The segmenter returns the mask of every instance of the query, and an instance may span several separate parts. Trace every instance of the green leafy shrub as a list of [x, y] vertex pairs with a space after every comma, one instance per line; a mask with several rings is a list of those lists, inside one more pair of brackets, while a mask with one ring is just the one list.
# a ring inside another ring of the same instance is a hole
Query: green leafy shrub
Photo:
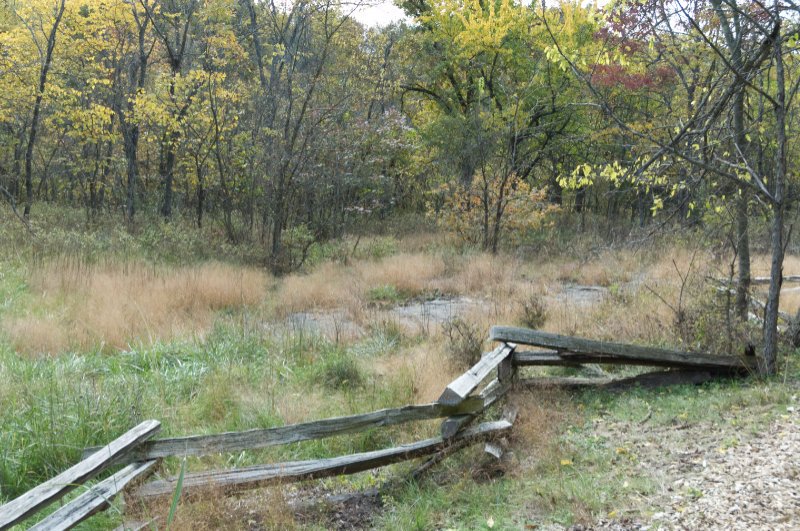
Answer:
[[369, 298], [374, 301], [393, 302], [400, 301], [402, 298], [401, 294], [395, 286], [391, 284], [386, 284], [380, 286], [374, 287], [369, 290]]

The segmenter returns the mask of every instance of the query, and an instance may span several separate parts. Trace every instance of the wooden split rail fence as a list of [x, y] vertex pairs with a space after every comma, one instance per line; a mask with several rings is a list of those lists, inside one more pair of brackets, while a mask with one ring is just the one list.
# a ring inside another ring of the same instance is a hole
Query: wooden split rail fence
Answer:
[[[735, 279], [714, 277], [708, 277], [718, 291], [735, 294], [738, 283]], [[764, 313], [766, 309], [766, 303], [751, 294], [748, 300], [748, 304], [751, 311]], [[778, 309], [778, 319], [789, 326], [798, 326], [798, 315], [792, 315]], [[751, 277], [749, 282], [751, 287], [770, 285], [771, 281], [770, 277]], [[794, 283], [795, 284], [800, 283], [800, 275], [784, 275], [782, 278], [782, 284]], [[794, 291], [800, 289], [795, 287], [787, 289]]]
[[[644, 374], [633, 380], [645, 385], [704, 381], [719, 375], [745, 374], [752, 370], [753, 360], [745, 358], [713, 356], [570, 337], [519, 328], [492, 327], [491, 338], [500, 344], [465, 373], [449, 384], [435, 403], [408, 406], [266, 429], [152, 440], [161, 427], [159, 421], [147, 420], [104, 447], [85, 449], [83, 460], [64, 472], [0, 507], [0, 531], [11, 528], [61, 498], [80, 485], [85, 491], [34, 525], [31, 529], [50, 530], [70, 529], [95, 513], [108, 507], [112, 499], [126, 488], [130, 496], [144, 500], [166, 496], [176, 492], [178, 477], [171, 477], [143, 483], [156, 470], [159, 460], [166, 457], [198, 456], [247, 450], [359, 432], [369, 429], [443, 417], [440, 436], [391, 448], [324, 459], [290, 462], [185, 474], [180, 492], [181, 496], [193, 496], [209, 490], [229, 492], [283, 483], [354, 473], [424, 456], [432, 456], [414, 472], [416, 476], [453, 452], [472, 444], [500, 437], [511, 430], [513, 418], [484, 422], [475, 426], [469, 425], [505, 396], [517, 380], [517, 368], [523, 366], [599, 363], [647, 365], [681, 370]], [[524, 381], [529, 384], [618, 386], [627, 382], [613, 379], [560, 379], [535, 378]], [[82, 485], [114, 466], [123, 468], [108, 478], [89, 487]], [[497, 445], [489, 443], [486, 450], [497, 457], [501, 451]], [[536, 346], [538, 350], [517, 350], [517, 343]], [[493, 378], [484, 387], [480, 385], [493, 374]]]
[[723, 356], [700, 354], [676, 350], [594, 340], [561, 335], [526, 329], [496, 326], [491, 328], [490, 336], [492, 340], [517, 343], [541, 347], [535, 350], [515, 350], [510, 363], [514, 368], [524, 366], [580, 366], [586, 364], [634, 365], [667, 368], [667, 370], [649, 372], [626, 378], [531, 378], [520, 381], [524, 384], [536, 386], [557, 385], [576, 387], [622, 388], [635, 384], [650, 387], [688, 383], [701, 383], [722, 376], [738, 376], [752, 374], [758, 369], [755, 356]]

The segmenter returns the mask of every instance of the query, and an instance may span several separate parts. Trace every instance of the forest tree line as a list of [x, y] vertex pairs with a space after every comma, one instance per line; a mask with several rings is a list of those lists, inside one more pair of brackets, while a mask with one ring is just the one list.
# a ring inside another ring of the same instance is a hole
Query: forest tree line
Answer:
[[24, 220], [36, 215], [36, 202], [49, 201], [82, 207], [89, 222], [114, 215], [132, 224], [143, 211], [169, 219], [178, 214], [192, 217], [198, 225], [217, 223], [231, 241], [260, 238], [275, 272], [288, 269], [287, 248], [337, 237], [368, 220], [406, 211], [430, 211], [464, 239], [494, 253], [507, 235], [523, 235], [559, 207], [644, 225], [654, 211], [682, 223], [712, 216], [730, 220], [729, 238], [738, 256], [737, 314], [746, 319], [749, 281], [749, 222], [757, 214], [768, 220], [773, 267], [765, 324], [766, 370], [773, 370], [780, 276], [796, 172], [798, 6], [791, 1], [727, 0], [619, 0], [600, 8], [567, 1], [525, 5], [513, 0], [403, 0], [400, 4], [413, 22], [368, 29], [352, 18], [353, 5], [325, 0], [299, 0], [293, 3], [246, 0], [3, 0], [0, 15], [0, 192]]

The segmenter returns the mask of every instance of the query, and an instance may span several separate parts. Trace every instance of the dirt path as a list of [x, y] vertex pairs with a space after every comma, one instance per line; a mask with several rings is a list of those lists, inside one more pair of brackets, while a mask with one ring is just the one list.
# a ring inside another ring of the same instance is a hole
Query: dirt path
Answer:
[[[665, 444], [657, 451], [646, 451], [643, 445], [652, 439], [653, 431], [645, 431], [631, 439], [632, 447], [642, 450], [642, 459], [638, 468], [663, 480], [663, 490], [648, 501], [662, 509], [645, 517], [631, 517], [597, 522], [589, 526], [574, 526], [571, 530], [578, 531], [583, 529], [616, 530], [679, 529], [694, 530], [787, 530], [800, 529], [800, 408], [788, 407], [785, 415], [772, 422], [764, 432], [741, 443], [726, 430], [710, 430], [706, 427], [675, 426], [675, 430], [686, 443], [683, 447]], [[673, 434], [664, 433], [666, 440]]]
[[654, 520], [664, 520], [674, 528], [695, 529], [761, 530], [781, 530], [800, 529], [800, 416], [791, 408], [787, 416], [774, 422], [764, 434], [748, 442], [729, 449], [711, 449], [711, 455], [704, 456], [704, 468], [684, 479], [680, 486], [682, 495], [675, 496], [663, 516], [654, 514]]

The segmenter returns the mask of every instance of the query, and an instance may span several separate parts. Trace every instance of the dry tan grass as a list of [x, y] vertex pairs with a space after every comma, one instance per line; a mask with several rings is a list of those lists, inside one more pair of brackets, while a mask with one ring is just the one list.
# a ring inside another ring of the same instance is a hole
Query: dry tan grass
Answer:
[[448, 267], [441, 255], [428, 253], [401, 253], [379, 260], [363, 260], [349, 267], [334, 263], [324, 263], [310, 273], [290, 275], [283, 279], [275, 301], [276, 314], [282, 318], [292, 313], [323, 309], [346, 308], [355, 321], [365, 317], [365, 305], [369, 302], [369, 290], [391, 285], [404, 296], [415, 296], [435, 290], [447, 293], [494, 296], [507, 295], [515, 291], [516, 263], [512, 258], [485, 254], [476, 255], [460, 260]]
[[143, 264], [96, 266], [57, 263], [42, 266], [33, 272], [30, 282], [36, 309], [59, 308], [59, 313], [30, 314], [9, 322], [5, 327], [18, 350], [30, 353], [53, 353], [71, 347], [89, 348], [104, 344], [122, 349], [131, 342], [154, 342], [191, 334], [201, 334], [210, 326], [215, 311], [225, 308], [237, 308], [259, 304], [265, 297], [270, 279], [263, 271], [253, 268], [245, 268], [213, 263], [202, 266], [160, 270]]
[[312, 420], [318, 417], [317, 412], [324, 409], [326, 406], [330, 406], [330, 402], [325, 395], [323, 389], [315, 388], [317, 389], [306, 389], [301, 392], [276, 394], [274, 405], [274, 409], [280, 412], [281, 418], [284, 424], [294, 424], [307, 421]]
[[[614, 286], [601, 301], [582, 313], [563, 333], [575, 333], [606, 340], [655, 344], [673, 340], [671, 330], [676, 318], [676, 310], [684, 308], [705, 284], [705, 275], [710, 266], [710, 255], [704, 252], [677, 247], [666, 252], [647, 255], [625, 252], [600, 257], [605, 267], [600, 270], [607, 272], [610, 282], [605, 286]], [[687, 278], [682, 301], [681, 294], [682, 276]], [[633, 280], [638, 280], [635, 284], [625, 284]]]
[[680, 276], [691, 272], [692, 281], [705, 282], [705, 276], [717, 269], [713, 262], [713, 256], [709, 251], [689, 249], [682, 247], [674, 247], [657, 256], [651, 262], [647, 263], [641, 268], [644, 278], [653, 281], [664, 281], [668, 283], [680, 284]]
[[[800, 284], [796, 283], [783, 283], [780, 302], [780, 309], [785, 312], [792, 314], [796, 314], [800, 305]], [[770, 273], [771, 257], [767, 255], [759, 255], [753, 258], [751, 266], [753, 276], [768, 277]], [[794, 255], [786, 255], [784, 260], [783, 271], [785, 276], [796, 275], [800, 275], [800, 256]], [[766, 300], [768, 290], [768, 286], [764, 285], [755, 287], [754, 292], [756, 297], [762, 301]]]
[[518, 413], [514, 428], [514, 442], [517, 449], [521, 448], [525, 450], [521, 455], [536, 455], [542, 457], [542, 451], [548, 449], [554, 442], [555, 437], [560, 434], [561, 426], [574, 414], [569, 399], [562, 390], [555, 388], [549, 389], [545, 388], [529, 389], [520, 386], [509, 395], [509, 406], [517, 409]]
[[447, 352], [443, 343], [430, 341], [387, 358], [376, 360], [372, 368], [377, 375], [395, 378], [401, 378], [406, 374], [411, 380], [412, 390], [414, 403], [424, 403], [436, 401], [447, 385], [460, 374]]
[[368, 289], [388, 285], [394, 286], [399, 292], [414, 295], [419, 294], [431, 288], [436, 280], [444, 274], [445, 264], [440, 256], [423, 253], [414, 253], [412, 254], [397, 254], [378, 261], [361, 262], [356, 267], [356, 271], [359, 278]]
[[641, 270], [648, 262], [648, 256], [629, 250], [618, 250], [605, 252], [578, 267], [576, 274], [578, 283], [585, 285], [589, 285], [606, 287], [625, 283], [631, 281], [636, 272]]
[[[222, 489], [209, 488], [188, 498], [183, 497], [177, 507], [174, 519], [169, 529], [180, 531], [200, 531], [226, 529], [265, 529], [284, 530], [296, 528], [294, 514], [281, 486], [250, 492], [242, 499], [230, 496]], [[158, 528], [164, 528], [169, 517], [171, 497], [165, 497], [161, 499], [147, 502], [146, 507], [130, 506], [130, 521], [147, 521], [155, 517]]]
[[608, 341], [646, 343], [644, 344], [658, 344], [671, 339], [671, 328], [676, 316], [670, 308], [654, 297], [630, 292], [619, 295], [609, 295], [602, 302], [585, 313], [583, 322], [578, 324], [578, 334]]
[[30, 354], [53, 354], [65, 349], [70, 345], [70, 339], [66, 330], [61, 326], [57, 324], [58, 320], [53, 316], [36, 317], [32, 316], [25, 316], [10, 321], [6, 326], [6, 331], [13, 340], [17, 349]]
[[581, 266], [578, 270], [578, 278], [580, 284], [585, 285], [607, 287], [611, 285], [614, 277], [614, 272], [613, 265], [605, 261], [596, 260]]
[[517, 297], [498, 297], [488, 300], [485, 309], [480, 306], [469, 307], [460, 318], [471, 324], [484, 332], [486, 338], [488, 336], [489, 327], [496, 325], [514, 325], [520, 322], [521, 303], [519, 303]]
[[402, 237], [398, 243], [398, 247], [402, 252], [414, 253], [425, 252], [434, 249], [443, 247], [446, 243], [446, 236], [440, 232], [424, 231], [424, 230], [408, 234]]
[[785, 312], [795, 315], [800, 307], [800, 287], [791, 288], [791, 287], [781, 292], [780, 305], [780, 309]]
[[568, 260], [564, 261], [546, 261], [528, 266], [529, 271], [528, 276], [538, 283], [553, 285], [560, 283], [577, 283], [579, 278], [578, 272], [580, 268], [580, 263], [573, 260]]
[[274, 302], [276, 313], [282, 317], [298, 312], [318, 309], [343, 307], [348, 308], [360, 306], [360, 290], [357, 279], [351, 270], [345, 266], [329, 262], [321, 265], [309, 274], [293, 274], [285, 277], [282, 281]]
[[[485, 316], [486, 325], [524, 323], [521, 307], [526, 298], [540, 297], [546, 308], [548, 317], [542, 329], [551, 332], [621, 341], [663, 342], [675, 318], [675, 312], [650, 290], [655, 291], [675, 308], [679, 306], [678, 301], [682, 275], [691, 272], [683, 304], [687, 303], [694, 291], [705, 282], [705, 272], [710, 266], [711, 254], [677, 247], [661, 252], [645, 252], [633, 250], [623, 250], [604, 252], [585, 262], [573, 260], [551, 260], [520, 265], [518, 274], [513, 275], [507, 283], [511, 292], [503, 311]], [[582, 300], [579, 294], [571, 295], [564, 292], [564, 286], [572, 284], [610, 288], [595, 301], [590, 294], [587, 300]], [[481, 322], [480, 316], [476, 316], [473, 322]]]
[[[674, 320], [674, 312], [647, 289], [651, 289], [676, 308], [682, 276], [691, 271], [686, 297], [705, 288], [707, 274], [719, 275], [727, 259], [717, 263], [709, 252], [677, 246], [652, 251], [621, 250], [605, 252], [585, 262], [568, 259], [522, 262], [510, 256], [443, 254], [439, 252], [404, 252], [378, 260], [368, 259], [348, 265], [324, 263], [309, 274], [290, 275], [281, 280], [270, 303], [278, 318], [297, 312], [343, 308], [351, 320], [362, 325], [375, 316], [376, 309], [370, 307], [369, 290], [390, 284], [404, 295], [413, 296], [436, 290], [485, 300], [485, 305], [472, 309], [461, 318], [486, 331], [493, 324], [522, 324], [521, 307], [526, 298], [543, 295], [547, 302], [548, 320], [544, 328], [549, 331], [656, 342]], [[264, 298], [272, 282], [262, 271], [217, 264], [175, 269], [160, 269], [137, 263], [102, 266], [66, 261], [37, 267], [30, 280], [36, 310], [3, 324], [19, 350], [31, 353], [56, 352], [68, 347], [84, 347], [104, 344], [123, 349], [129, 342], [165, 340], [187, 334], [201, 334], [211, 324], [215, 309], [256, 305]], [[603, 286], [619, 291], [590, 308], [569, 301], [555, 300], [564, 283]], [[794, 313], [800, 305], [800, 290], [783, 292], [782, 310]], [[753, 274], [765, 274], [770, 257], [754, 256]], [[800, 273], [800, 256], [786, 256], [786, 274]], [[425, 333], [441, 335], [439, 324], [432, 323]], [[428, 234], [416, 242], [432, 241]], [[642, 280], [641, 286], [626, 283]]]
[[787, 254], [785, 257], [783, 266], [785, 275], [800, 275], [800, 256], [796, 255], [791, 255]]
[[441, 289], [445, 292], [474, 295], [507, 295], [513, 291], [513, 283], [516, 277], [519, 263], [511, 257], [502, 255], [495, 256], [483, 253], [463, 258], [454, 268], [452, 275], [441, 280]]
[[[751, 257], [751, 272], [753, 276], [769, 276], [771, 265], [771, 257], [768, 255], [756, 255]], [[790, 274], [794, 270], [800, 271], [800, 267], [798, 267], [798, 262], [796, 258], [791, 256], [786, 256], [784, 262], [784, 274]]]

